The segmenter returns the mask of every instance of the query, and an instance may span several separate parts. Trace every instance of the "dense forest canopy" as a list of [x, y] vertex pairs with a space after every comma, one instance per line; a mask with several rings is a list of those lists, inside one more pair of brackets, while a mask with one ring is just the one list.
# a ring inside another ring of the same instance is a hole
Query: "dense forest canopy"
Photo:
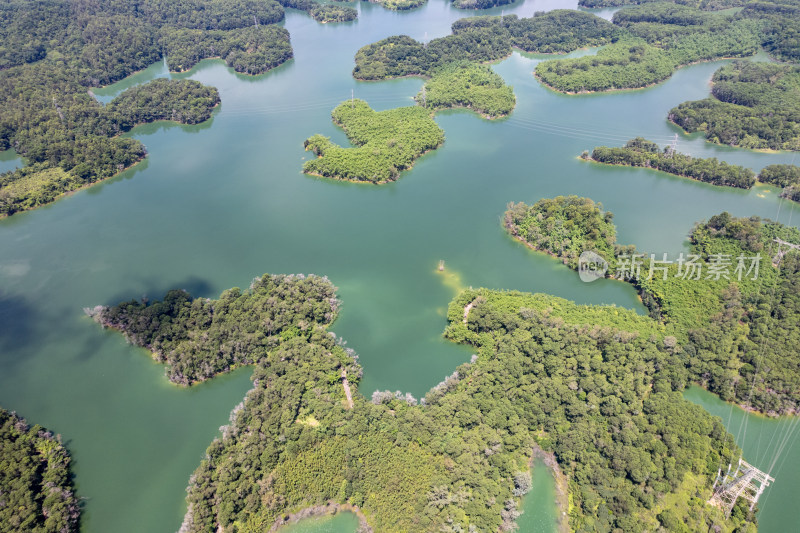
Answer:
[[57, 437], [40, 426], [29, 426], [25, 420], [13, 413], [0, 408], [0, 530], [9, 533], [69, 533], [78, 532], [79, 504], [73, 488], [70, 467], [70, 456]]
[[[62, 98], [55, 97], [47, 104], [46, 83], [40, 87], [41, 92], [31, 93], [18, 84], [20, 78], [6, 77], [0, 71], [0, 85], [9, 90], [0, 97], [11, 107], [0, 110], [0, 120], [5, 120], [5, 136], [0, 138], [0, 148], [12, 147], [29, 161], [30, 165], [0, 175], [0, 215], [7, 215], [51, 202], [65, 193], [114, 175], [144, 158], [147, 152], [139, 141], [117, 136], [139, 124], [160, 120], [171, 120], [186, 124], [197, 124], [210, 118], [212, 110], [220, 101], [218, 91], [193, 80], [156, 80], [126, 91], [103, 107], [93, 98], [65, 80], [66, 86], [76, 91]], [[28, 73], [37, 82], [36, 74], [31, 68]]]
[[293, 54], [288, 30], [273, 25], [272, 26], [248, 27], [228, 31], [185, 29], [171, 28], [162, 30], [161, 44], [165, 52], [168, 66], [171, 71], [181, 72], [189, 70], [201, 60], [211, 57], [219, 57], [237, 72], [254, 75], [263, 73], [291, 59]]
[[428, 109], [435, 110], [454, 108], [467, 108], [489, 119], [497, 118], [509, 115], [517, 103], [512, 87], [506, 85], [502, 78], [488, 66], [469, 62], [455, 62], [434, 71], [430, 80], [426, 81], [423, 89], [415, 98], [418, 104]]
[[737, 14], [711, 13], [692, 7], [663, 2], [645, 4], [620, 11], [614, 14], [613, 23], [624, 32], [617, 43], [600, 50], [597, 55], [541, 62], [536, 68], [536, 76], [545, 84], [559, 91], [573, 93], [644, 87], [665, 80], [676, 68], [690, 63], [724, 57], [744, 57], [754, 54], [760, 46], [763, 21], [743, 17]]
[[[609, 530], [636, 532], [681, 520], [691, 530], [754, 531], [746, 506], [738, 506], [730, 520], [705, 503], [718, 465], [740, 454], [719, 420], [682, 398], [679, 392], [689, 378], [676, 351], [647, 317], [613, 307], [582, 307], [552, 296], [473, 290], [463, 293], [449, 306], [448, 338], [473, 345], [478, 353], [419, 401], [409, 395], [378, 393], [371, 404], [358, 394], [348, 400], [345, 379], [355, 385], [362, 373], [354, 355], [325, 330], [330, 314], [304, 311], [309, 293], [287, 289], [287, 298], [263, 301], [256, 309], [288, 318], [277, 342], [251, 353], [254, 387], [234, 412], [190, 481], [187, 513], [181, 531], [265, 531], [286, 513], [327, 502], [348, 503], [361, 509], [376, 531], [492, 531], [513, 529], [521, 496], [529, 490], [528, 463], [536, 445], [553, 454], [569, 479], [569, 525], [578, 532]], [[172, 291], [162, 303], [121, 305], [147, 320], [127, 319], [116, 324], [136, 345], [150, 347], [151, 332], [178, 332], [178, 338], [218, 337], [186, 304], [170, 304], [180, 293]], [[231, 289], [215, 301], [193, 301], [191, 308], [214, 308], [214, 322], [236, 324], [247, 307], [222, 305]], [[224, 369], [228, 358], [217, 362], [219, 342], [198, 343], [191, 359]], [[224, 344], [250, 343], [249, 327], [232, 330]], [[333, 286], [318, 280], [314, 287], [327, 301]], [[284, 277], [285, 285], [302, 284], [312, 278]]]
[[560, 196], [552, 199], [543, 199], [530, 206], [523, 203], [510, 202], [504, 217], [505, 228], [512, 235], [539, 251], [543, 251], [560, 259], [573, 269], [577, 269], [579, 256], [586, 251], [596, 252], [607, 261], [613, 261], [615, 256], [616, 230], [612, 222], [613, 215], [602, 211], [602, 204], [595, 204], [591, 199], [574, 196]]
[[692, 381], [698, 382], [723, 398], [771, 414], [797, 413], [800, 409], [800, 356], [794, 348], [800, 339], [800, 253], [773, 239], [800, 244], [800, 230], [755, 217], [738, 219], [724, 212], [695, 227], [691, 235], [691, 255], [666, 260], [658, 254], [637, 253], [634, 247], [617, 245], [610, 213], [604, 213], [591, 200], [571, 197], [542, 200], [531, 206], [511, 202], [505, 216], [506, 231], [534, 249], [559, 257], [570, 267], [577, 268], [580, 254], [589, 250], [596, 252], [608, 262], [607, 276], [630, 282], [638, 289], [653, 318], [673, 340]]
[[761, 182], [781, 187], [788, 187], [794, 185], [800, 185], [800, 167], [795, 165], [783, 164], [774, 164], [764, 167], [760, 172], [758, 178]]
[[661, 150], [655, 143], [639, 137], [627, 142], [625, 146], [620, 148], [603, 146], [595, 148], [590, 155], [584, 152], [582, 158], [606, 164], [631, 166], [649, 168], [672, 174], [689, 178], [719, 186], [726, 186], [750, 189], [756, 182], [755, 173], [750, 169], [720, 161], [715, 158], [697, 158], [678, 152], [672, 152], [670, 145]]
[[494, 61], [509, 55], [514, 47], [528, 52], [555, 53], [568, 52], [584, 46], [596, 46], [611, 42], [617, 30], [613, 25], [602, 19], [593, 15], [572, 10], [556, 10], [545, 13], [537, 12], [530, 18], [519, 18], [515, 15], [500, 17], [476, 17], [458, 20], [452, 25], [453, 35], [432, 40], [428, 43], [421, 43], [407, 36], [392, 36], [362, 48], [356, 53], [353, 75], [359, 80], [378, 80], [410, 75], [429, 75], [433, 70], [451, 62], [466, 60], [480, 62]]
[[287, 8], [292, 8], [305, 11], [313, 18], [318, 21], [324, 23], [351, 21], [357, 19], [358, 13], [353, 7], [318, 2], [317, 0], [278, 0], [281, 5]]
[[703, 10], [718, 10], [736, 7], [740, 7], [746, 4], [749, 0], [578, 0], [578, 5], [582, 7], [591, 8], [617, 7], [631, 5], [639, 5], [651, 3], [668, 1], [679, 5], [683, 5], [697, 8]]
[[167, 364], [169, 379], [178, 384], [187, 385], [210, 378], [219, 373], [228, 371], [235, 365], [252, 364], [267, 351], [300, 334], [314, 324], [327, 325], [335, 318], [339, 304], [335, 296], [335, 289], [327, 279], [314, 276], [264, 276], [253, 280], [248, 290], [233, 288], [223, 292], [218, 300], [195, 298], [183, 291], [175, 290], [168, 292], [163, 301], [153, 302], [128, 301], [112, 307], [96, 308], [90, 312], [101, 325], [122, 331], [131, 343], [148, 348], [157, 360]]
[[275, 25], [284, 19], [283, 5], [304, 10], [321, 22], [352, 20], [358, 15], [352, 7], [323, 4], [314, 0], [190, 0], [175, 2], [168, 0], [8, 0], [0, 3], [0, 150], [12, 148], [30, 162], [30, 167], [0, 176], [0, 217], [50, 202], [63, 194], [111, 176], [145, 158], [146, 150], [138, 141], [117, 137], [135, 125], [156, 120], [173, 120], [190, 125], [209, 119], [211, 109], [219, 103], [217, 91], [190, 81], [158, 81], [127, 91], [105, 109], [90, 96], [90, 88], [115, 82], [161, 59], [165, 54], [170, 71], [187, 71], [202, 59], [220, 57], [237, 72], [259, 75], [293, 58], [288, 30]]
[[[707, 3], [649, 2], [616, 12], [612, 24], [592, 14], [571, 10], [556, 10], [545, 13], [535, 13], [532, 18], [506, 17], [474, 17], [458, 20], [452, 26], [453, 34], [423, 44], [407, 36], [393, 36], [361, 48], [355, 58], [354, 78], [365, 80], [378, 80], [410, 75], [429, 76], [433, 70], [453, 61], [490, 62], [506, 57], [514, 48], [529, 52], [546, 53], [566, 53], [582, 47], [607, 45], [595, 55], [544, 61], [537, 65], [535, 74], [539, 80], [555, 90], [573, 93], [644, 87], [667, 79], [679, 67], [695, 62], [730, 57], [748, 57], [775, 40], [775, 21], [759, 12], [708, 11], [718, 6]], [[793, 41], [784, 28], [781, 38], [784, 48]]]
[[767, 21], [762, 36], [762, 47], [779, 60], [795, 62], [800, 61], [800, 0], [757, 0], [747, 2], [742, 11], [742, 16]]
[[712, 96], [703, 100], [685, 102], [669, 111], [669, 119], [690, 133], [702, 131], [710, 142], [753, 149], [800, 150], [800, 66], [744, 61], [738, 61], [722, 67], [713, 75]]
[[397, 179], [401, 171], [409, 169], [418, 158], [426, 152], [438, 148], [444, 141], [444, 133], [431, 116], [430, 111], [417, 106], [398, 108], [376, 112], [363, 100], [355, 99], [341, 104], [332, 111], [333, 123], [343, 128], [349, 139], [356, 147], [345, 148], [332, 143], [329, 138], [316, 134], [305, 141], [306, 149], [314, 152], [318, 157], [306, 162], [302, 168], [305, 173], [331, 178], [380, 184]]

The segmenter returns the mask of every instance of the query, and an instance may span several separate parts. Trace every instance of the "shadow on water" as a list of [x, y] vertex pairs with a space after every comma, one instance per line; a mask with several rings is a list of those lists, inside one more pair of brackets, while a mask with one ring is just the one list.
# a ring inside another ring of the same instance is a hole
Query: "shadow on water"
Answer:
[[23, 348], [31, 342], [34, 337], [32, 325], [36, 320], [34, 309], [19, 295], [11, 295], [0, 292], [0, 362], [4, 368], [8, 368], [19, 360]]
[[152, 287], [138, 294], [128, 290], [124, 290], [107, 299], [107, 300], [100, 305], [112, 306], [123, 302], [145, 298], [151, 301], [162, 299], [167, 292], [174, 289], [180, 289], [185, 291], [190, 294], [193, 298], [203, 297], [216, 298], [219, 294], [213, 294], [214, 286], [206, 280], [196, 276], [190, 276], [183, 280], [175, 282], [169, 282], [150, 280], [142, 281], [135, 283], [135, 285], [147, 287]]

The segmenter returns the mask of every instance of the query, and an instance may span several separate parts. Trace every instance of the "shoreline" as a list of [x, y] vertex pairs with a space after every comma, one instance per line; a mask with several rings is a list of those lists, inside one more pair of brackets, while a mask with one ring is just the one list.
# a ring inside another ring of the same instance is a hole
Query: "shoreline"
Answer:
[[677, 65], [669, 75], [661, 80], [637, 87], [612, 88], [597, 90], [569, 91], [562, 91], [542, 80], [534, 69], [533, 74], [534, 78], [538, 81], [545, 87], [550, 90], [557, 93], [571, 96], [612, 93], [624, 91], [635, 91], [654, 87], [667, 81], [679, 70], [686, 67], [703, 63], [708, 63], [716, 61], [744, 59], [753, 56], [745, 56], [743, 57], [722, 57], [710, 59], [703, 59]]
[[63, 192], [58, 195], [51, 201], [44, 203], [25, 209], [20, 210], [10, 214], [0, 214], [0, 220], [2, 220], [18, 214], [34, 211], [44, 207], [49, 206], [64, 198], [80, 191], [103, 183], [119, 176], [126, 171], [131, 169], [148, 159], [146, 154], [145, 156], [128, 166], [120, 170], [111, 176], [89, 183], [85, 183], [77, 188], [68, 190]]
[[365, 515], [362, 510], [358, 507], [348, 503], [342, 504], [336, 503], [330, 500], [326, 504], [307, 507], [295, 512], [285, 514], [276, 520], [267, 532], [276, 532], [283, 526], [297, 523], [304, 519], [329, 515], [335, 515], [341, 512], [350, 512], [356, 515], [359, 520], [359, 533], [375, 533], [369, 524]]
[[[779, 154], [784, 152], [794, 154], [800, 153], [800, 150], [790, 150], [767, 148], [748, 148], [735, 145], [721, 143], [712, 141], [706, 136], [704, 139], [705, 142], [719, 146], [724, 146], [734, 148], [740, 150], [746, 150], [752, 152], [768, 154]], [[699, 129], [693, 132], [687, 131], [668, 116], [667, 121], [672, 124], [681, 129], [681, 133], [686, 136], [690, 136], [696, 134], [702, 134], [707, 133]], [[719, 100], [715, 99], [718, 103], [726, 103]]]
[[653, 167], [634, 165], [630, 165], [622, 163], [608, 163], [596, 160], [590, 157], [586, 158], [579, 156], [576, 158], [582, 161], [601, 165], [632, 168], [637, 168], [660, 172], [669, 176], [673, 176], [686, 179], [700, 183], [717, 187], [722, 187], [732, 189], [736, 189], [744, 191], [751, 191], [756, 184], [761, 183], [757, 178], [753, 186], [747, 188], [724, 184], [718, 184], [707, 181], [700, 180], [689, 176], [669, 172]]
[[557, 519], [557, 529], [558, 533], [568, 533], [571, 531], [569, 525], [569, 497], [568, 480], [566, 475], [560, 468], [553, 452], [545, 452], [538, 444], [534, 443], [531, 457], [528, 464], [530, 469], [533, 470], [533, 463], [536, 458], [540, 458], [553, 476], [555, 483], [555, 496], [557, 509], [560, 513]]
[[[145, 153], [143, 157], [112, 175], [92, 182], [86, 183], [77, 188], [65, 191], [58, 195], [51, 201], [34, 206], [30, 208], [20, 210], [10, 214], [0, 214], [0, 220], [4, 219], [19, 213], [33, 211], [46, 206], [51, 205], [62, 199], [75, 193], [115, 178], [127, 171], [142, 163], [147, 161], [148, 157], [147, 147], [142, 143], [145, 149]], [[197, 123], [191, 124], [168, 119], [162, 119], [134, 124], [128, 131], [121, 132], [111, 138], [116, 138], [131, 132], [137, 127], [147, 125], [154, 124], [158, 122], [169, 122], [184, 126], [197, 126], [205, 123], [213, 119], [213, 115], [215, 110], [221, 107], [221, 100], [210, 108], [210, 114], [209, 118]], [[25, 165], [16, 170], [25, 169]]]

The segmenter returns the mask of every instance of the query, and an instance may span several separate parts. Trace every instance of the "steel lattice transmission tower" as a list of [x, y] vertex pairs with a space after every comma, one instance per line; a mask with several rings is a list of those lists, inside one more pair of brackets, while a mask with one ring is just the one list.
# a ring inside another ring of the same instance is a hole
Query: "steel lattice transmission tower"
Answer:
[[723, 509], [728, 517], [740, 496], [750, 502], [750, 510], [752, 511], [761, 495], [774, 479], [770, 476], [740, 458], [736, 469], [731, 473], [732, 465], [729, 465], [728, 470], [723, 477], [720, 469], [714, 484], [714, 492], [709, 502]]

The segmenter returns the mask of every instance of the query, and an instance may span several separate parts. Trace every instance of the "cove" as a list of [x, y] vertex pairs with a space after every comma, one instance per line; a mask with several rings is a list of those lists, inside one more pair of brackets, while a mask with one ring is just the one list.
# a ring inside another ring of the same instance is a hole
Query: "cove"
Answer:
[[532, 488], [523, 498], [521, 508], [522, 514], [517, 521], [519, 533], [556, 533], [558, 529], [559, 510], [557, 507], [555, 495], [556, 487], [555, 481], [552, 473], [540, 457], [533, 461], [532, 472]]
[[[784, 532], [796, 530], [798, 522], [797, 507], [797, 495], [800, 490], [800, 447], [797, 443], [798, 437], [797, 433], [798, 421], [792, 417], [769, 418], [756, 414], [749, 413], [737, 406], [724, 402], [718, 397], [699, 387], [690, 387], [683, 393], [686, 399], [701, 406], [712, 414], [720, 417], [730, 433], [736, 437], [738, 445], [742, 448], [745, 460], [774, 477], [776, 481], [764, 492], [759, 501], [759, 532]], [[723, 472], [727, 469], [727, 465], [722, 465]]]
[[[370, 3], [359, 4], [360, 20], [349, 25], [319, 24], [300, 12], [288, 10], [285, 26], [291, 33], [296, 58], [270, 73], [255, 77], [237, 75], [218, 61], [205, 61], [184, 76], [218, 87], [223, 101], [210, 122], [196, 127], [161, 123], [138, 127], [129, 134], [146, 145], [149, 159], [114, 178], [37, 210], [0, 220], [0, 404], [61, 434], [74, 457], [77, 489], [85, 501], [83, 532], [176, 532], [185, 509], [184, 488], [210, 442], [251, 385], [247, 368], [187, 390], [168, 384], [162, 367], [114, 333], [103, 331], [83, 314], [82, 308], [140, 297], [160, 297], [170, 288], [184, 288], [196, 296], [213, 297], [266, 272], [327, 274], [337, 287], [344, 306], [332, 329], [358, 352], [366, 374], [359, 391], [368, 398], [375, 389], [406, 390], [419, 397], [471, 356], [471, 350], [442, 340], [447, 304], [460, 288], [483, 286], [554, 294], [582, 303], [612, 303], [644, 312], [634, 291], [626, 284], [610, 281], [584, 282], [557, 261], [524, 248], [507, 236], [499, 221], [507, 203], [571, 194], [591, 197], [615, 213], [619, 241], [654, 253], [686, 251], [686, 236], [694, 222], [726, 210], [738, 216], [759, 215], [798, 225], [798, 207], [778, 201], [776, 189], [762, 185], [750, 191], [729, 190], [637, 169], [604, 168], [577, 161], [581, 152], [600, 144], [619, 145], [638, 134], [664, 144], [679, 130], [666, 121], [666, 111], [683, 101], [707, 96], [710, 76], [723, 62], [704, 63], [680, 69], [667, 82], [646, 90], [579, 96], [559, 95], [541, 86], [531, 75], [537, 63], [550, 57], [514, 54], [493, 67], [517, 93], [518, 107], [507, 120], [489, 123], [466, 111], [443, 112], [435, 118], [446, 134], [445, 144], [391, 184], [379, 187], [329, 181], [301, 175], [304, 138], [319, 132], [346, 146], [346, 137], [330, 122], [330, 111], [353, 92], [378, 110], [411, 104], [423, 81], [415, 78], [376, 83], [352, 80], [353, 56], [360, 47], [393, 34], [406, 33], [419, 40], [449, 34], [451, 21], [480, 13], [455, 10], [444, 0], [431, 0], [420, 9], [397, 14]], [[716, 157], [757, 170], [770, 163], [790, 163], [792, 153], [764, 154], [711, 145], [698, 136], [679, 136], [679, 151], [703, 157]], [[791, 502], [800, 489], [778, 471], [775, 489], [761, 512], [762, 532], [780, 532], [800, 521], [797, 506], [775, 503], [779, 490]], [[167, 73], [160, 64], [94, 94], [103, 101], [136, 84]], [[535, 10], [576, 7], [574, 2], [532, 0], [505, 6], [505, 12], [529, 17]], [[445, 273], [437, 273], [438, 260], [445, 260]]]

